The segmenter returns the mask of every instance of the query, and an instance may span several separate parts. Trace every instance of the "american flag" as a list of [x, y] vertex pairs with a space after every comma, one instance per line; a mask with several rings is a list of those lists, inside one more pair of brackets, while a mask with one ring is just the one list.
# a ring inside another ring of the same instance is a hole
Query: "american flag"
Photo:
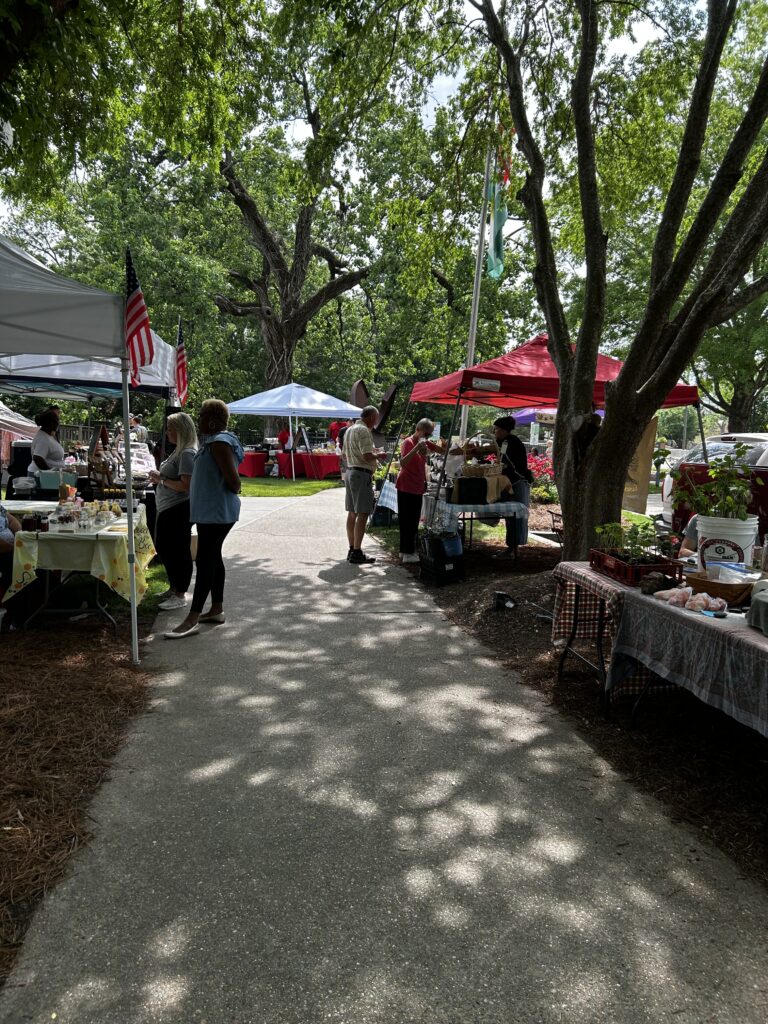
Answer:
[[154, 357], [154, 348], [147, 308], [131, 258], [130, 250], [126, 248], [126, 292], [125, 315], [125, 341], [131, 372], [131, 382], [134, 387], [140, 383], [140, 368], [151, 363]]
[[176, 389], [179, 403], [182, 407], [186, 402], [188, 393], [188, 384], [187, 361], [186, 353], [182, 330], [181, 319], [179, 319], [177, 338], [176, 359]]

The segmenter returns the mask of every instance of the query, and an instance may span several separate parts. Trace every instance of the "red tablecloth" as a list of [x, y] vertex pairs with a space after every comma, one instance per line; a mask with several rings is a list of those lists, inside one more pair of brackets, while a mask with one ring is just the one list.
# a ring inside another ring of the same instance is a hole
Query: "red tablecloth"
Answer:
[[340, 457], [333, 453], [324, 454], [306, 453], [301, 453], [301, 459], [305, 474], [308, 478], [321, 480], [327, 477], [340, 475], [341, 470]]
[[267, 456], [265, 452], [246, 452], [239, 467], [239, 472], [241, 476], [252, 478], [265, 476], [265, 467]]
[[[279, 469], [280, 476], [293, 479], [291, 460], [291, 452], [277, 452], [276, 459]], [[302, 453], [294, 453], [295, 477], [305, 476], [305, 472]]]

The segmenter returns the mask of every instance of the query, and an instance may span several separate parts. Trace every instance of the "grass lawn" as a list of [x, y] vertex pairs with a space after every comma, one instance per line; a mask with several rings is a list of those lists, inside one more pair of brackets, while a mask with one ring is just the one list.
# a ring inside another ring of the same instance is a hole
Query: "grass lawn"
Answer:
[[315, 480], [301, 479], [293, 480], [282, 478], [263, 477], [265, 478], [241, 478], [241, 496], [246, 497], [295, 497], [310, 496], [324, 490], [339, 487], [343, 484], [339, 479], [323, 480]]

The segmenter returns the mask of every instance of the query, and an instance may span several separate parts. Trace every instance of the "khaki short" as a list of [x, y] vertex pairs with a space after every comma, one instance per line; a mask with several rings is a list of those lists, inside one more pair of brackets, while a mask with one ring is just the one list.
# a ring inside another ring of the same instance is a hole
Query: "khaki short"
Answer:
[[350, 467], [346, 471], [345, 483], [346, 493], [345, 508], [347, 512], [352, 512], [359, 515], [364, 514], [370, 515], [373, 511], [375, 503], [372, 473]]

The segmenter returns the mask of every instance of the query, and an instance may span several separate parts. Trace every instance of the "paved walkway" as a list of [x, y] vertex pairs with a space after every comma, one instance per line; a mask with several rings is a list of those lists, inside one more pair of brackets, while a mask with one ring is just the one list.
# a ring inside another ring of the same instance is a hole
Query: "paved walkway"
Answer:
[[150, 642], [146, 662], [156, 671], [155, 710], [138, 723], [92, 808], [97, 836], [37, 916], [16, 971], [0, 999], [0, 1021], [71, 1024], [528, 1024], [616, 1022], [763, 1024], [768, 1016], [768, 895], [612, 772], [562, 718], [495, 665], [481, 646], [442, 619], [425, 591], [394, 567], [355, 568], [345, 563], [340, 491], [327, 491], [246, 523], [228, 541], [230, 623], [184, 643]]

